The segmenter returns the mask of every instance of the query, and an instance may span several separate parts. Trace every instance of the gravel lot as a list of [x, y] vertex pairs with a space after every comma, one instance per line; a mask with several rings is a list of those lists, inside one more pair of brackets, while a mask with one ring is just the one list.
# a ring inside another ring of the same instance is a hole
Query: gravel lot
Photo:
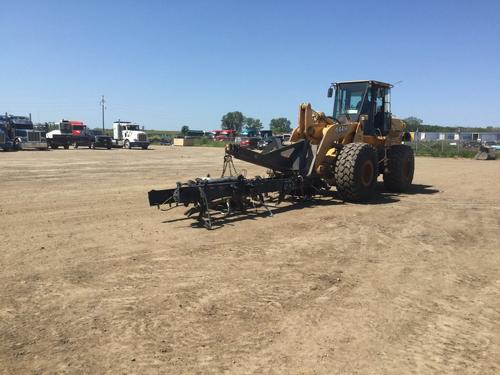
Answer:
[[[401, 196], [387, 194], [380, 185], [374, 204], [346, 204], [329, 198], [312, 205], [280, 205], [272, 218], [262, 215], [243, 220], [236, 218], [213, 232], [192, 226], [193, 221], [184, 219], [183, 209], [164, 212], [148, 207], [147, 192], [210, 173], [217, 177], [222, 167], [223, 149], [156, 147], [152, 150], [59, 150], [44, 152], [0, 153], [0, 250], [0, 374], [54, 373], [227, 374], [377, 374], [428, 373], [500, 374], [500, 161], [417, 158], [414, 190]], [[237, 162], [250, 176], [264, 173], [263, 169]]]

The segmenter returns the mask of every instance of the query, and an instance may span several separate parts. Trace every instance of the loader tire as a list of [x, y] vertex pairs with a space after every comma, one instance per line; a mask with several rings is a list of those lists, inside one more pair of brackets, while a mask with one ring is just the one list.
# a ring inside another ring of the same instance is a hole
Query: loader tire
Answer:
[[388, 157], [387, 170], [383, 177], [384, 179], [384, 184], [386, 189], [392, 192], [404, 192], [411, 186], [414, 173], [414, 154], [412, 149], [406, 145], [394, 145], [388, 151]]
[[364, 143], [351, 143], [343, 147], [336, 162], [334, 174], [337, 189], [343, 200], [347, 201], [356, 202], [367, 200], [373, 194], [378, 174], [378, 164], [377, 151], [371, 145]]

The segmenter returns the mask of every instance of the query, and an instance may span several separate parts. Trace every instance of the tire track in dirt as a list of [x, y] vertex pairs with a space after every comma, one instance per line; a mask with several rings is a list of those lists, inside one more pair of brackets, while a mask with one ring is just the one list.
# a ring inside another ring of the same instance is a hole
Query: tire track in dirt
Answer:
[[[399, 306], [413, 306], [413, 313], [420, 317], [412, 332], [408, 336], [399, 355], [407, 357], [409, 369], [413, 369], [411, 373], [438, 373], [459, 372], [463, 371], [468, 374], [496, 374], [500, 369], [500, 360], [497, 355], [500, 349], [498, 322], [500, 318], [500, 310], [475, 306], [481, 299], [481, 291], [475, 299], [469, 299], [451, 296], [437, 300], [432, 304], [424, 301], [416, 301], [412, 296], [402, 297], [397, 301]], [[484, 289], [488, 294], [493, 293], [500, 297], [500, 288], [489, 288]], [[461, 279], [460, 283], [468, 283], [467, 279]]]

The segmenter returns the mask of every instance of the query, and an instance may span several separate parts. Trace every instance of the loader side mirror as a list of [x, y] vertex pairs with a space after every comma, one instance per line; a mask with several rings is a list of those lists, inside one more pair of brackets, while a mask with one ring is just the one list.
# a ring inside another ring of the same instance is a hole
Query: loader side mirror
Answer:
[[327, 96], [329, 98], [333, 97], [333, 87], [331, 87], [328, 89]]

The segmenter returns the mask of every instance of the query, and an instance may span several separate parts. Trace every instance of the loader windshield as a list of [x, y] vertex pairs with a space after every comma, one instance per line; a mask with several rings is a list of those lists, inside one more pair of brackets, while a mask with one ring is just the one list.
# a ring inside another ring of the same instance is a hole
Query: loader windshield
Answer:
[[369, 84], [367, 83], [351, 83], [347, 84], [337, 84], [335, 99], [333, 117], [337, 119], [345, 117], [354, 121], [357, 121], [360, 114], [365, 112], [369, 99], [367, 96]]

